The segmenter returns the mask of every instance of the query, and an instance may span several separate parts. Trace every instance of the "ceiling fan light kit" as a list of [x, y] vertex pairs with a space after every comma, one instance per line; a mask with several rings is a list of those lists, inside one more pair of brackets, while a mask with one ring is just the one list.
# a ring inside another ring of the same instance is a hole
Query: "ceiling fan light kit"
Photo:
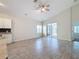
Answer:
[[34, 0], [34, 3], [37, 4], [35, 8], [36, 10], [40, 10], [41, 12], [45, 12], [49, 11], [49, 9], [50, 5], [40, 0]]
[[37, 2], [37, 0], [34, 0], [34, 2]]
[[4, 4], [0, 2], [0, 7], [4, 7], [5, 5]]

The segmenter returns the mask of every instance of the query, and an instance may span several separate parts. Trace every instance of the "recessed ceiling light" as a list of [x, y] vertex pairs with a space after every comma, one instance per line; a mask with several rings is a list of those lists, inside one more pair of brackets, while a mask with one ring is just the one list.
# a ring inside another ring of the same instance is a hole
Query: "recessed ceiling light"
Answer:
[[4, 4], [0, 2], [0, 7], [4, 7], [5, 5]]

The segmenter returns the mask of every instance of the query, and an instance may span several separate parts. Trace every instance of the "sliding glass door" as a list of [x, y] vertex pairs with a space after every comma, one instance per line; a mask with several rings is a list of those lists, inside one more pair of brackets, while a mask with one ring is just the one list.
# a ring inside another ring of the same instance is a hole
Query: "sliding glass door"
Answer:
[[42, 25], [37, 25], [36, 28], [36, 33], [37, 37], [40, 37], [42, 33]]
[[52, 35], [52, 24], [48, 24], [47, 27], [47, 34], [48, 36]]
[[47, 34], [47, 26], [45, 25], [43, 25], [43, 36], [46, 36]]
[[43, 36], [41, 37], [46, 36], [50, 36], [57, 37], [57, 23], [49, 23], [51, 24], [43, 25], [37, 25], [36, 28], [37, 28], [36, 33], [37, 36]]
[[47, 25], [47, 32], [48, 36], [55, 36], [53, 37], [57, 36], [57, 23], [51, 23]]
[[52, 36], [57, 36], [57, 23], [52, 23]]

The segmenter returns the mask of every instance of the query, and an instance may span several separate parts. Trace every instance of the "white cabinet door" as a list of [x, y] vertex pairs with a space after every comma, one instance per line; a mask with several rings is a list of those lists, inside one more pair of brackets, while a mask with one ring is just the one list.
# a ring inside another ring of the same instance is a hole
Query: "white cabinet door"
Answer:
[[11, 19], [4, 18], [0, 18], [0, 28], [11, 28]]
[[6, 28], [11, 28], [11, 19], [4, 19], [3, 22], [3, 27]]
[[12, 43], [12, 34], [4, 34], [4, 36], [7, 41], [7, 43]]
[[0, 18], [0, 27], [1, 29], [3, 25], [2, 21], [2, 18]]

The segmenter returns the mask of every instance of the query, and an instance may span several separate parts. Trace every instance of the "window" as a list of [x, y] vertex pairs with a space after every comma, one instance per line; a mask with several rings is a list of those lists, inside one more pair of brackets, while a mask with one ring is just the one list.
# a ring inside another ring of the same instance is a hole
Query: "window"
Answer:
[[42, 33], [42, 26], [41, 25], [37, 25], [37, 33]]
[[52, 26], [52, 34], [53, 36], [57, 36], [57, 23], [53, 23]]
[[48, 35], [51, 35], [52, 33], [52, 24], [48, 24]]
[[43, 28], [43, 33], [46, 37], [47, 32], [46, 34], [46, 25], [44, 25]]
[[74, 33], [79, 33], [79, 26], [74, 26]]

